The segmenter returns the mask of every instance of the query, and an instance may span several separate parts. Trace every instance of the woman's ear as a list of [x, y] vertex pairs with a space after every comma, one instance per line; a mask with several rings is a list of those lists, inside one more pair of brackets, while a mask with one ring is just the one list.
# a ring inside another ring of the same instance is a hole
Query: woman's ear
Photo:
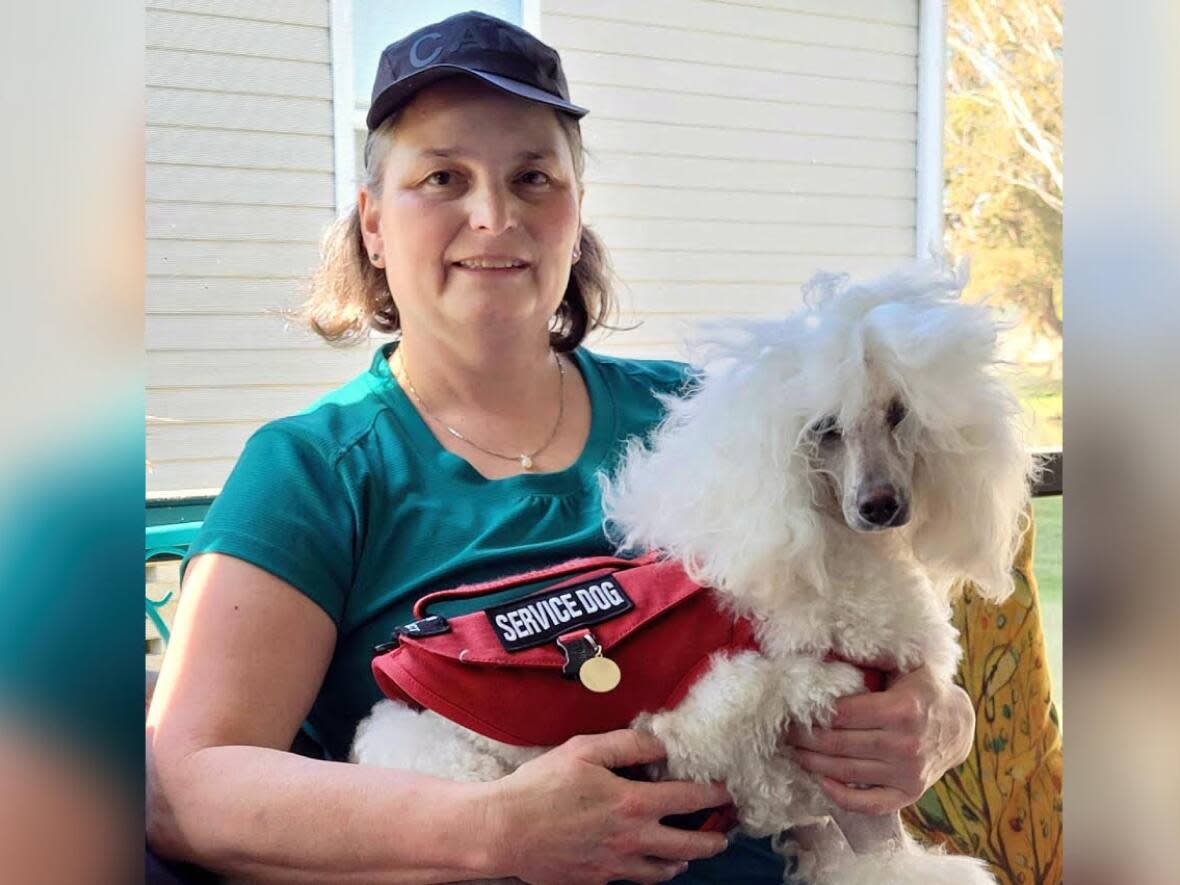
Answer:
[[581, 257], [582, 251], [583, 227], [579, 225], [571, 257], [571, 264], [577, 264]]
[[361, 233], [370, 261], [379, 267], [383, 267], [385, 262], [385, 251], [380, 222], [379, 200], [374, 197], [366, 187], [362, 186], [358, 191], [357, 204], [357, 209]]

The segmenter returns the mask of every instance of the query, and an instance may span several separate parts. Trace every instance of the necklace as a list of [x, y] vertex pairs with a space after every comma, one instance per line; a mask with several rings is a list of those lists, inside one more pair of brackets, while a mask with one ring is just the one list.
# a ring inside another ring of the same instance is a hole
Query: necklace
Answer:
[[543, 444], [530, 454], [508, 455], [488, 449], [476, 443], [443, 421], [432, 412], [417, 391], [409, 375], [406, 364], [399, 351], [398, 355], [400, 366], [410, 392], [425, 414], [453, 436], [483, 453], [506, 460], [518, 462], [526, 472], [534, 467], [534, 459], [550, 445], [555, 437], [562, 422], [564, 411], [564, 383], [565, 371], [564, 366], [555, 351], [553, 355], [559, 371], [559, 408], [557, 418], [550, 433]]

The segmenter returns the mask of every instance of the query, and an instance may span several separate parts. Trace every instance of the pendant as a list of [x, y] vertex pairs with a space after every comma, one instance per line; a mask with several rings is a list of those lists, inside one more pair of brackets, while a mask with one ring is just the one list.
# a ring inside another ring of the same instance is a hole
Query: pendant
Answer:
[[596, 693], [608, 693], [618, 686], [621, 680], [621, 670], [614, 661], [600, 655], [588, 659], [579, 668], [578, 677], [583, 686]]
[[523, 454], [519, 456], [519, 462], [524, 470], [531, 470], [533, 466], [532, 458], [529, 455]]

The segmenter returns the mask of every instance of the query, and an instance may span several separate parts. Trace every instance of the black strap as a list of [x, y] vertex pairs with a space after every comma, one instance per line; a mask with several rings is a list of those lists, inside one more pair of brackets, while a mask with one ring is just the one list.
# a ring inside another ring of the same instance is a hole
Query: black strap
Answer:
[[587, 631], [584, 635], [572, 637], [559, 637], [556, 642], [566, 658], [562, 670], [562, 678], [569, 680], [576, 679], [581, 667], [585, 662], [598, 654], [600, 646]]

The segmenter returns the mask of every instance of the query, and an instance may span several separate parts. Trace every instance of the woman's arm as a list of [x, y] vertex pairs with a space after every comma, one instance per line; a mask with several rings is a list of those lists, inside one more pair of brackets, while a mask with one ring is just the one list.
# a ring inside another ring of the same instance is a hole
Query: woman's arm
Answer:
[[[286, 752], [322, 681], [336, 639], [334, 623], [313, 601], [263, 570], [231, 557], [208, 553], [194, 558], [188, 570], [169, 648], [148, 716], [148, 835], [158, 852], [238, 877], [289, 881], [431, 881], [468, 877], [482, 863], [480, 839], [470, 838], [471, 828], [462, 828], [463, 838], [447, 839], [449, 826], [459, 836], [463, 814], [477, 815], [482, 792], [400, 773], [306, 759]], [[427, 842], [407, 837], [428, 825], [439, 835], [435, 842]], [[403, 871], [400, 878], [381, 875], [397, 867]]]
[[[716, 788], [690, 784], [637, 784], [612, 775], [607, 768], [660, 757], [658, 744], [628, 731], [574, 740], [493, 784], [457, 784], [407, 772], [306, 759], [286, 752], [320, 686], [335, 644], [335, 626], [317, 605], [280, 579], [233, 557], [207, 553], [191, 560], [169, 650], [148, 718], [148, 835], [155, 850], [244, 880], [291, 882], [432, 883], [529, 873], [534, 882], [597, 883], [616, 877], [658, 882], [677, 871], [676, 861], [711, 855], [725, 846], [717, 834], [682, 833], [659, 825], [660, 816], [728, 801]], [[654, 863], [645, 854], [670, 859]]]

